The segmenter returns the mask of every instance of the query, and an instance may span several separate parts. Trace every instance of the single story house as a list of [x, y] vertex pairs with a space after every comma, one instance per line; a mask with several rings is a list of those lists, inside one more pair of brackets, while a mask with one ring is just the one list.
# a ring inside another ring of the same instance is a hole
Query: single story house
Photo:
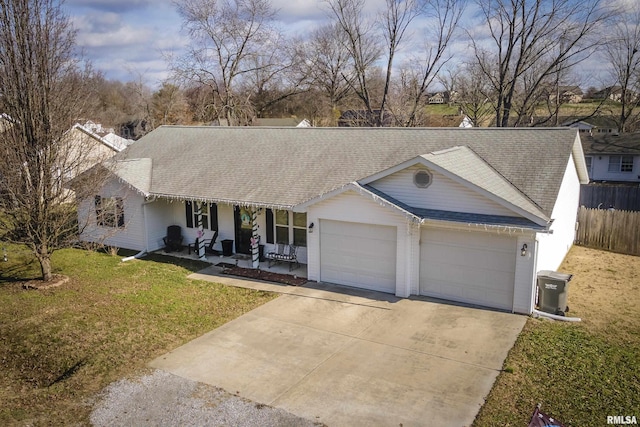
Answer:
[[[268, 252], [279, 242], [298, 245], [300, 261], [307, 264], [308, 279], [391, 293], [399, 297], [422, 295], [527, 314], [534, 308], [536, 272], [557, 269], [573, 242], [580, 185], [589, 181], [578, 130], [567, 128], [259, 128], [161, 126], [128, 147], [109, 164], [114, 178], [79, 206], [80, 221], [94, 222], [80, 237], [140, 251], [160, 250], [168, 225], [181, 225], [186, 240], [193, 241], [199, 234], [208, 239], [216, 229], [220, 239], [234, 240], [234, 251], [256, 255], [258, 244], [265, 244]], [[104, 206], [112, 206], [110, 221], [99, 221], [105, 215]]]
[[615, 182], [628, 183], [635, 182], [640, 183], [640, 133], [628, 133], [626, 134], [607, 134], [594, 136], [582, 135], [581, 139], [587, 167], [590, 179], [597, 182]]

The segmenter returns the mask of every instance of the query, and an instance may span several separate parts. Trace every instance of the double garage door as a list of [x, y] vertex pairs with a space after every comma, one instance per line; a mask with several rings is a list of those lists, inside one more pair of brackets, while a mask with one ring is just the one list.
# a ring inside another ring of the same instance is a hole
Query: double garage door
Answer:
[[396, 258], [397, 238], [396, 227], [327, 220], [320, 220], [320, 281], [345, 285], [391, 293], [395, 293], [396, 287]]
[[[513, 303], [517, 242], [515, 237], [476, 232], [459, 231], [433, 228], [422, 228], [420, 241], [419, 292], [422, 295], [511, 311]], [[396, 293], [397, 233], [396, 227], [327, 220], [320, 220], [320, 281], [392, 293]]]
[[512, 311], [515, 274], [515, 265], [517, 250], [517, 240], [513, 237], [484, 233], [425, 228], [421, 232], [420, 255], [420, 294], [434, 297]]

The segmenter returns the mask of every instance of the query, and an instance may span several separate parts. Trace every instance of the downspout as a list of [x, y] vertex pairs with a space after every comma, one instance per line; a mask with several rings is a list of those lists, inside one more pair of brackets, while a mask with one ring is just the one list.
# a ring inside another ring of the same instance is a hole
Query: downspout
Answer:
[[126, 262], [135, 259], [140, 259], [148, 254], [148, 228], [146, 210], [146, 206], [156, 200], [155, 196], [150, 200], [146, 201], [142, 206], [143, 210], [144, 236], [144, 240], [145, 244], [144, 249], [132, 256], [122, 258], [121, 262]]

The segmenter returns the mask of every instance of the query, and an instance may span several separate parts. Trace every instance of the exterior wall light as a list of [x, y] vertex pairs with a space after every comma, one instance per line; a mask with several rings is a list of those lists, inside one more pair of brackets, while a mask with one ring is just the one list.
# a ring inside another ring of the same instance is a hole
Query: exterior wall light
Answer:
[[312, 233], [314, 228], [314, 224], [315, 223], [311, 222], [308, 227], [309, 233]]
[[521, 256], [526, 256], [528, 247], [526, 243], [525, 242], [522, 246], [521, 251]]

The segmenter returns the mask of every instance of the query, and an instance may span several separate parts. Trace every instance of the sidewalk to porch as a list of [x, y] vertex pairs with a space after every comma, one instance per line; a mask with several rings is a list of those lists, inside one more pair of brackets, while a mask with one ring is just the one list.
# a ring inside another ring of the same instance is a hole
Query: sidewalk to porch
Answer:
[[[222, 267], [231, 267], [235, 266], [243, 268], [252, 268], [251, 256], [243, 254], [234, 254], [230, 256], [217, 255], [207, 254], [204, 259], [199, 258], [197, 254], [193, 252], [189, 253], [186, 247], [180, 251], [164, 252], [164, 250], [157, 251], [157, 253], [165, 255], [196, 260], [201, 260], [210, 263], [215, 266]], [[259, 267], [261, 270], [304, 278], [307, 278], [307, 265], [302, 263], [290, 266], [287, 262], [278, 263], [273, 265], [269, 268], [269, 262], [266, 260], [261, 262]]]

